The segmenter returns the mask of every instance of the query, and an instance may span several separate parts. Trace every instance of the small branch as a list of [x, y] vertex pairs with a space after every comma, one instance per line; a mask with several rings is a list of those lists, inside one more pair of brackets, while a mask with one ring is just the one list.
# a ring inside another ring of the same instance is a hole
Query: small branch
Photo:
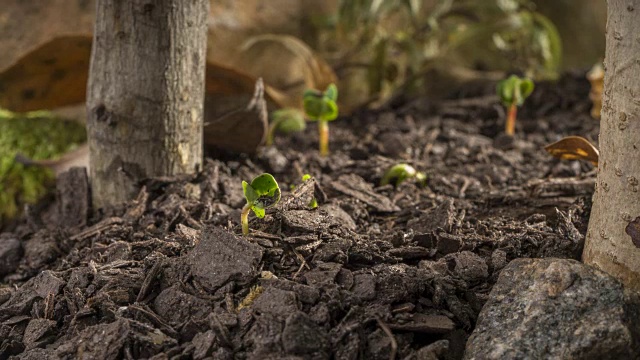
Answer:
[[395, 360], [397, 351], [397, 343], [393, 334], [388, 326], [378, 317], [376, 317], [376, 320], [381, 329], [382, 329], [389, 338], [391, 343], [391, 352], [389, 356], [389, 360]]

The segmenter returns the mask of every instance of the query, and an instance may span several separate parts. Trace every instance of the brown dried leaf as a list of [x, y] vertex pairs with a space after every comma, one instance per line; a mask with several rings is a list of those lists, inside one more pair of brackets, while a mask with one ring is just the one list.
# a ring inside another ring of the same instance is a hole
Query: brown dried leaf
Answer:
[[[92, 36], [66, 36], [57, 38], [33, 51], [0, 74], [0, 106], [15, 111], [22, 112], [43, 109], [50, 109], [83, 103], [85, 100], [92, 40]], [[254, 152], [263, 139], [266, 131], [265, 114], [267, 104], [274, 109], [291, 102], [285, 94], [260, 82], [260, 105], [255, 112], [244, 112], [253, 98], [257, 79], [239, 71], [208, 61], [206, 65], [205, 106], [205, 119], [204, 140], [205, 144], [236, 152]], [[41, 165], [53, 167], [64, 166], [65, 162], [60, 159], [51, 164]]]
[[55, 39], [30, 52], [11, 66], [0, 75], [0, 106], [18, 112], [23, 112], [42, 109], [50, 109], [84, 102], [85, 98], [92, 41], [91, 36], [63, 36]]
[[551, 144], [545, 146], [545, 150], [555, 157], [564, 160], [586, 160], [597, 166], [599, 158], [599, 151], [589, 141], [582, 137], [578, 136], [569, 136]]

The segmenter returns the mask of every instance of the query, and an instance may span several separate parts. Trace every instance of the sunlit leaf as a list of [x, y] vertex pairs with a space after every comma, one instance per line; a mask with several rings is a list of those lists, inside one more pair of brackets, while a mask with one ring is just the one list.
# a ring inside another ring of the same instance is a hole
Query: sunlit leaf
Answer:
[[564, 160], [584, 160], [589, 161], [593, 164], [597, 166], [599, 158], [599, 151], [589, 141], [582, 137], [576, 136], [569, 136], [551, 144], [545, 146], [545, 150], [555, 157]]

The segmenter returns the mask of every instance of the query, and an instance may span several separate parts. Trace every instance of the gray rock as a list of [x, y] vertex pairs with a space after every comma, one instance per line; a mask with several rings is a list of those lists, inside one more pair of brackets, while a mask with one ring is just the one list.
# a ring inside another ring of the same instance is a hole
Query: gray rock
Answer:
[[23, 249], [20, 241], [10, 233], [7, 233], [0, 236], [0, 277], [14, 272], [18, 266], [23, 253]]
[[640, 310], [640, 301], [637, 296], [625, 295], [622, 285], [612, 277], [603, 272], [573, 260], [555, 259], [516, 259], [504, 268], [479, 316], [476, 327], [466, 345], [464, 359], [631, 359], [639, 358], [640, 325], [638, 321]]

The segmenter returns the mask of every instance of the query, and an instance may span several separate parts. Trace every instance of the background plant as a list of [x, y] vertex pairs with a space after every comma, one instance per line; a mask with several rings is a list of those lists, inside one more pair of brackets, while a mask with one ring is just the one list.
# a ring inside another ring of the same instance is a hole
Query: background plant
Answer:
[[429, 1], [407, 0], [342, 0], [337, 15], [320, 25], [323, 29], [316, 47], [333, 64], [340, 78], [350, 77], [355, 72], [364, 72], [363, 76], [344, 89], [350, 95], [355, 91], [367, 94], [369, 101], [383, 100], [398, 90], [421, 90], [428, 79], [424, 76], [446, 58], [447, 67], [453, 64], [469, 67], [482, 66], [522, 73], [535, 79], [552, 79], [557, 77], [562, 55], [562, 44], [556, 28], [551, 21], [536, 11], [533, 2], [526, 0], [447, 0]]
[[21, 205], [28, 203], [34, 203], [46, 193], [47, 183], [53, 180], [53, 175], [49, 169], [38, 167], [26, 166], [15, 161], [15, 157], [18, 153], [35, 160], [49, 159], [72, 149], [78, 144], [84, 142], [86, 138], [86, 131], [81, 124], [71, 121], [65, 121], [57, 118], [49, 112], [40, 111], [21, 114], [0, 109], [0, 226], [7, 219], [11, 218], [19, 212]]
[[305, 114], [310, 120], [318, 122], [319, 140], [319, 151], [321, 156], [327, 156], [329, 153], [329, 122], [335, 120], [338, 116], [338, 110], [337, 101], [338, 91], [335, 84], [330, 84], [324, 92], [313, 90], [306, 90], [303, 97], [303, 105]]

